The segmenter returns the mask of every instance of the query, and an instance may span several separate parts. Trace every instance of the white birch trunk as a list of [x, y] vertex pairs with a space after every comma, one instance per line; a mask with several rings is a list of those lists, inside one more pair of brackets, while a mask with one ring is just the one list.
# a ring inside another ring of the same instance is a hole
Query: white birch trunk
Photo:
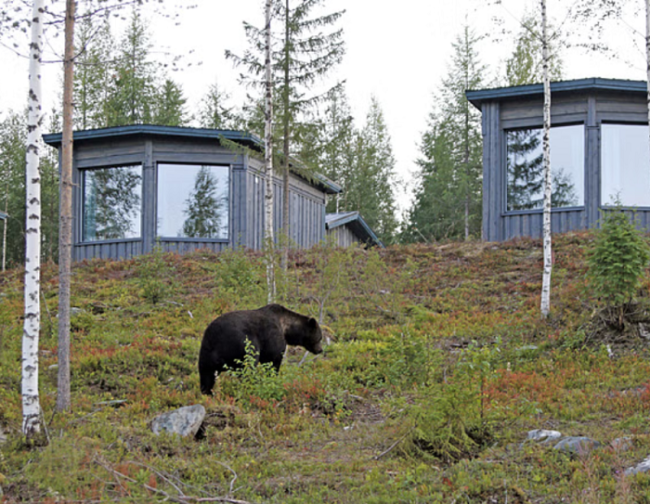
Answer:
[[28, 102], [28, 128], [26, 162], [26, 231], [24, 306], [24, 327], [22, 343], [22, 378], [23, 434], [29, 438], [40, 432], [40, 409], [38, 379], [38, 355], [40, 320], [40, 264], [41, 218], [40, 155], [42, 110], [41, 75], [41, 59], [43, 44], [43, 20], [44, 0], [34, 0], [32, 17], [29, 68], [30, 88]]
[[544, 117], [543, 142], [544, 186], [543, 219], [543, 248], [544, 262], [541, 301], [541, 312], [543, 317], [547, 317], [550, 312], [550, 295], [552, 264], [551, 214], [551, 205], [552, 191], [550, 157], [551, 98], [549, 74], [549, 59], [547, 25], [546, 8], [546, 0], [540, 0], [541, 5], [542, 27], [543, 84], [544, 88], [544, 100], [543, 113]]
[[265, 14], [266, 22], [266, 30], [265, 37], [266, 41], [265, 58], [265, 172], [266, 176], [265, 199], [265, 218], [264, 241], [267, 275], [268, 303], [273, 302], [275, 297], [275, 273], [273, 248], [274, 244], [273, 211], [274, 204], [273, 169], [273, 107], [272, 94], [273, 90], [271, 52], [271, 30], [272, 0], [266, 0]]
[[70, 288], [72, 253], [72, 172], [73, 150], [73, 97], [75, 0], [66, 0], [65, 37], [63, 106], [62, 163], [60, 186], [60, 222], [59, 245], [59, 300], [58, 323], [58, 375], [56, 411], [65, 411], [70, 409]]
[[[647, 98], [648, 116], [649, 126], [650, 124], [650, 0], [645, 0], [646, 16], [646, 67], [647, 89]], [[649, 132], [650, 134], [650, 127]]]

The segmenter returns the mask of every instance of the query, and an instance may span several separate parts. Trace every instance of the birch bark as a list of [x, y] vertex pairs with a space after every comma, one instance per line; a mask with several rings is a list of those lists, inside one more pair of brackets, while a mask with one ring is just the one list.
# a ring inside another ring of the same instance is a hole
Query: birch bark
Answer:
[[266, 262], [268, 303], [272, 303], [275, 298], [275, 273], [273, 249], [274, 245], [274, 230], [273, 213], [274, 208], [273, 159], [273, 132], [272, 128], [273, 118], [273, 111], [272, 90], [273, 92], [271, 49], [271, 32], [272, 0], [266, 0], [265, 11], [265, 93], [265, 173], [266, 177], [265, 196], [265, 219], [264, 242]]
[[70, 410], [70, 289], [72, 250], [72, 171], [73, 149], [73, 96], [75, 0], [66, 0], [65, 35], [64, 70], [62, 156], [60, 187], [60, 219], [59, 242], [59, 300], [58, 323], [58, 377], [56, 411]]
[[[646, 46], [646, 67], [647, 89], [647, 97], [648, 119], [650, 126], [650, 0], [645, 0], [646, 18], [646, 32], [645, 36]], [[649, 132], [650, 134], [650, 127]]]
[[38, 352], [40, 321], [40, 296], [41, 214], [40, 157], [42, 110], [41, 75], [41, 61], [43, 45], [43, 26], [44, 0], [34, 0], [31, 24], [31, 34], [29, 68], [28, 127], [26, 162], [25, 280], [24, 293], [24, 326], [22, 342], [22, 395], [23, 417], [22, 432], [29, 439], [40, 432], [40, 408], [38, 382]]
[[551, 216], [551, 201], [552, 191], [550, 157], [550, 138], [551, 116], [550, 112], [551, 100], [549, 69], [549, 59], [547, 25], [546, 0], [540, 0], [542, 23], [542, 46], [544, 101], [543, 110], [544, 121], [543, 134], [544, 193], [543, 212], [543, 249], [544, 261], [541, 300], [541, 312], [543, 317], [547, 317], [550, 312], [550, 289], [551, 283], [552, 261]]

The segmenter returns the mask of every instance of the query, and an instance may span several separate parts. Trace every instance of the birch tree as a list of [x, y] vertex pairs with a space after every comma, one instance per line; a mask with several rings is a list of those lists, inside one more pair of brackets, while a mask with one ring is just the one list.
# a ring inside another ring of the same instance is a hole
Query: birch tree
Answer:
[[275, 269], [273, 249], [274, 245], [274, 225], [273, 216], [274, 188], [273, 180], [274, 176], [273, 169], [273, 89], [271, 24], [272, 18], [272, 0], [266, 0], [265, 12], [265, 130], [264, 145], [265, 149], [264, 156], [266, 184], [265, 189], [265, 207], [264, 238], [267, 276], [268, 298], [269, 304], [275, 300]]
[[550, 312], [550, 295], [552, 264], [551, 210], [552, 187], [551, 180], [550, 152], [551, 100], [549, 69], [549, 58], [547, 24], [546, 0], [540, 0], [541, 18], [541, 31], [544, 99], [543, 112], [543, 149], [544, 183], [543, 224], [543, 242], [544, 262], [541, 299], [541, 312], [543, 317], [547, 317]]
[[26, 228], [25, 245], [26, 249], [25, 266], [24, 311], [24, 327], [22, 345], [22, 395], [23, 415], [22, 432], [29, 439], [40, 433], [40, 407], [38, 381], [38, 371], [39, 367], [38, 352], [40, 321], [40, 225], [41, 213], [40, 200], [41, 194], [39, 164], [40, 156], [42, 112], [41, 63], [43, 44], [44, 0], [34, 0], [31, 22], [31, 34], [29, 68], [28, 131], [28, 138], [26, 158]]

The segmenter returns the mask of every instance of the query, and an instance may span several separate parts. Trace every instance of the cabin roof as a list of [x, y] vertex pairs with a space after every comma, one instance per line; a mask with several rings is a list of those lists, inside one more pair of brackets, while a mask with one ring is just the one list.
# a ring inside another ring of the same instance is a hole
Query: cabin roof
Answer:
[[0, 211], [0, 220], [6, 220], [8, 218], [8, 214], [4, 213], [5, 212]]
[[383, 244], [361, 216], [358, 211], [350, 211], [348, 212], [334, 213], [326, 214], [325, 221], [326, 230], [334, 229], [347, 224], [353, 233], [362, 241], [371, 245], [375, 245], [384, 248]]
[[[152, 125], [128, 125], [105, 128], [75, 131], [73, 135], [75, 144], [91, 142], [98, 140], [117, 139], [138, 136], [148, 136], [207, 140], [228, 140], [239, 144], [255, 151], [261, 152], [263, 148], [263, 142], [255, 135], [243, 131], [233, 130], [221, 130], [215, 129]], [[294, 173], [328, 194], [336, 194], [342, 191], [342, 187], [318, 173], [309, 176], [304, 174], [298, 169], [293, 169]], [[60, 149], [62, 142], [62, 132], [43, 135], [44, 143]]]
[[[102, 139], [126, 137], [137, 135], [207, 139], [227, 139], [261, 152], [263, 143], [257, 136], [243, 131], [180, 127], [172, 126], [144, 125], [131, 125], [75, 131], [73, 135], [75, 142], [85, 142]], [[62, 132], [43, 135], [44, 142], [58, 148], [62, 142]]]
[[[573, 80], [551, 82], [551, 93], [558, 93], [609, 91], [632, 93], [647, 93], [647, 85], [645, 81], [639, 81], [597, 78], [589, 78]], [[543, 84], [532, 84], [527, 85], [477, 90], [467, 90], [465, 94], [467, 98], [476, 108], [481, 109], [482, 102], [491, 101], [498, 101], [543, 96]]]

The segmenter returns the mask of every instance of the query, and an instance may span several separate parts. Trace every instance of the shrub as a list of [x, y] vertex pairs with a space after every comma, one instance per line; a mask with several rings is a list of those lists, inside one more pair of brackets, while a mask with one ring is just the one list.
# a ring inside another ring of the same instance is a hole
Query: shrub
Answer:
[[589, 284], [593, 292], [610, 312], [619, 328], [623, 326], [623, 320], [627, 306], [632, 302], [634, 298], [650, 256], [647, 243], [633, 224], [619, 206], [605, 215], [600, 230], [596, 231], [596, 236], [593, 248], [588, 256], [588, 274]]

